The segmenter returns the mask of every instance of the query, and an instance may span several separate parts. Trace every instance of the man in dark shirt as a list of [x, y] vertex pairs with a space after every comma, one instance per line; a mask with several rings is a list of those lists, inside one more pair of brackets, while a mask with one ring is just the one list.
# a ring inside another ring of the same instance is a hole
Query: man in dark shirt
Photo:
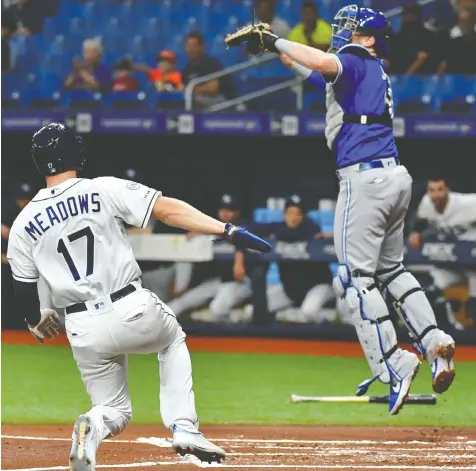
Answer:
[[459, 15], [459, 21], [457, 26], [451, 30], [451, 39], [447, 40], [443, 55], [443, 59], [438, 68], [438, 74], [461, 74], [472, 75], [476, 74], [476, 8], [461, 8]]
[[[322, 311], [324, 305], [335, 298], [332, 286], [332, 277], [327, 263], [319, 263], [302, 261], [302, 259], [307, 253], [305, 246], [306, 242], [314, 238], [323, 238], [320, 227], [308, 218], [300, 198], [296, 195], [286, 199], [284, 221], [262, 225], [258, 231], [262, 236], [277, 240], [275, 251], [284, 255], [296, 254], [301, 260], [291, 261], [283, 261], [278, 263], [281, 283], [276, 285], [270, 285], [267, 290], [268, 308], [271, 313], [294, 307], [299, 307], [305, 321], [312, 322], [319, 322], [323, 320]], [[252, 229], [257, 231], [257, 226]]]
[[[219, 60], [211, 57], [206, 54], [205, 40], [201, 33], [193, 32], [187, 36], [185, 43], [185, 51], [188, 59], [188, 63], [182, 71], [183, 79], [185, 86], [192, 80], [196, 78], [205, 76], [215, 72], [221, 71], [223, 67]], [[196, 105], [203, 108], [222, 101], [233, 96], [233, 86], [228, 76], [218, 79], [214, 79], [196, 86], [194, 90], [194, 101]]]
[[16, 24], [16, 34], [22, 35], [41, 34], [42, 30], [42, 25], [44, 17], [47, 12], [43, 11], [40, 2], [31, 0], [18, 0], [15, 4], [8, 8], [8, 12], [13, 16]]
[[11, 68], [11, 54], [9, 41], [16, 28], [16, 21], [10, 9], [2, 9], [1, 28], [2, 33], [1, 40], [2, 51], [1, 52], [2, 68], [2, 72], [8, 72]]
[[[199, 308], [211, 301], [210, 308], [213, 319], [218, 322], [226, 321], [231, 310], [251, 296], [251, 282], [247, 275], [243, 252], [236, 251], [234, 261], [216, 261], [208, 263], [198, 263], [194, 269], [201, 279], [201, 283], [197, 285], [182, 296], [172, 301], [169, 305], [178, 317], [184, 312]], [[223, 222], [246, 226], [241, 219], [240, 205], [237, 197], [230, 194], [223, 194], [220, 199], [218, 211], [218, 219]], [[194, 237], [193, 233], [187, 237]]]
[[391, 73], [398, 74], [430, 74], [435, 72], [438, 61], [437, 56], [436, 35], [424, 26], [422, 9], [420, 5], [416, 4], [405, 7], [403, 12], [401, 29], [395, 36], [392, 42], [392, 47], [390, 67]]

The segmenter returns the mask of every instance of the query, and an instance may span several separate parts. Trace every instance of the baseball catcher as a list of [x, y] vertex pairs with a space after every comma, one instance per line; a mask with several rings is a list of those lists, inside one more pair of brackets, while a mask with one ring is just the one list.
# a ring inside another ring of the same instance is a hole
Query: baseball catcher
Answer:
[[343, 301], [346, 312], [353, 320], [360, 342], [374, 377], [359, 385], [358, 394], [364, 394], [371, 383], [377, 379], [390, 386], [389, 414], [398, 414], [407, 399], [411, 384], [419, 369], [419, 359], [414, 353], [398, 347], [396, 334], [384, 297], [394, 299], [396, 308], [413, 338], [416, 349], [432, 365], [433, 391], [441, 393], [449, 388], [455, 375], [453, 360], [455, 348], [454, 340], [437, 327], [434, 313], [418, 281], [403, 266], [403, 234], [404, 220], [411, 198], [412, 178], [399, 159], [393, 131], [394, 108], [391, 84], [383, 60], [387, 55], [393, 29], [383, 13], [372, 9], [351, 5], [341, 9], [336, 15], [330, 52], [326, 52], [277, 37], [265, 23], [245, 28], [224, 39], [228, 46], [246, 45], [248, 53], [255, 55], [267, 51], [278, 53], [285, 56], [294, 70], [314, 84], [326, 82], [327, 99], [326, 136], [329, 148], [335, 156], [340, 186], [335, 216], [334, 235], [336, 254], [340, 265], [333, 284], [336, 293]]

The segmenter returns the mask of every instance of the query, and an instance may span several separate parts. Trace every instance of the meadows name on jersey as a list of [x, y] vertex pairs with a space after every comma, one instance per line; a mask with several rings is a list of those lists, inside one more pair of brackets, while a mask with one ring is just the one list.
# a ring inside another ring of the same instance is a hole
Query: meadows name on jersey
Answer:
[[[43, 212], [38, 213], [29, 221], [25, 227], [25, 231], [35, 242], [54, 225], [66, 221], [70, 218], [89, 213], [90, 209], [93, 213], [97, 213], [101, 211], [101, 207], [99, 199], [99, 193], [86, 193], [68, 197], [66, 200], [59, 201], [45, 208]], [[52, 191], [53, 196], [55, 191]]]

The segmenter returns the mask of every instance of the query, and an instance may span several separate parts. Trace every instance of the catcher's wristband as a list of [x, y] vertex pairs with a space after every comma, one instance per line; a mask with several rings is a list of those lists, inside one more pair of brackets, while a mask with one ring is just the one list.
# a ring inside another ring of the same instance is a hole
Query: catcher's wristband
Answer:
[[270, 52], [280, 53], [276, 46], [276, 41], [281, 38], [274, 34], [275, 33], [267, 32], [263, 32], [262, 35], [262, 39], [264, 47], [264, 49]]

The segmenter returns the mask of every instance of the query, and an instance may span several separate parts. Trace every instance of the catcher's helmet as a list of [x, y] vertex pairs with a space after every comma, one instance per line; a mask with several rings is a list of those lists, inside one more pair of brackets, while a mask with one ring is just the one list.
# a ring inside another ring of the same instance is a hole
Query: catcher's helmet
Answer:
[[339, 10], [334, 19], [337, 22], [332, 25], [333, 33], [331, 41], [331, 51], [337, 51], [349, 43], [354, 33], [376, 37], [375, 38], [376, 51], [378, 56], [383, 57], [388, 56], [388, 44], [393, 35], [393, 30], [391, 24], [382, 12], [369, 8], [365, 8], [354, 5], [350, 5]]
[[84, 145], [81, 137], [74, 134], [73, 130], [60, 123], [50, 123], [35, 133], [32, 139], [32, 147], [31, 151], [32, 157], [40, 173], [45, 176], [49, 176], [56, 175], [71, 170], [81, 170], [84, 166], [86, 162], [86, 158], [84, 154]]

